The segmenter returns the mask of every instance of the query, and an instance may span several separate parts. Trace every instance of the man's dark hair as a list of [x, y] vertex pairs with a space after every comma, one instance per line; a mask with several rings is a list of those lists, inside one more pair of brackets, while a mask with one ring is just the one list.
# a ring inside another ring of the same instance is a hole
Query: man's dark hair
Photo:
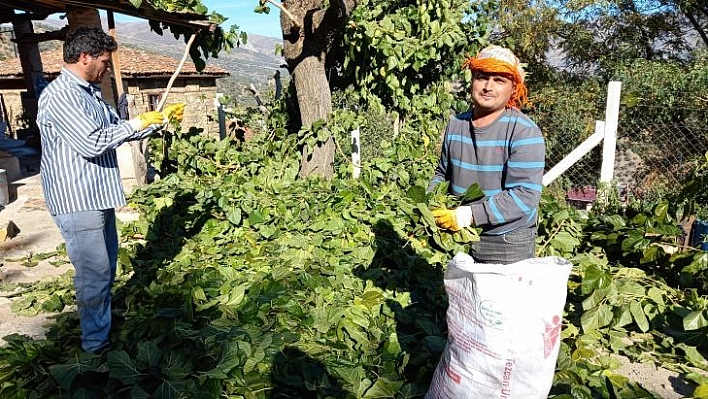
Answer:
[[106, 52], [114, 52], [117, 48], [117, 44], [113, 37], [104, 32], [101, 28], [95, 27], [79, 27], [68, 34], [64, 43], [63, 52], [63, 61], [70, 64], [77, 62], [82, 52], [86, 53], [93, 57], [97, 57]]

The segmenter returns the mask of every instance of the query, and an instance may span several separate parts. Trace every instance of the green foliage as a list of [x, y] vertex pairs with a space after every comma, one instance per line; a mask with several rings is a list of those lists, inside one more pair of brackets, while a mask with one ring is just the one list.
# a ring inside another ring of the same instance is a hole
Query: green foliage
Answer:
[[341, 89], [351, 87], [363, 107], [381, 107], [405, 117], [422, 109], [430, 110], [437, 115], [447, 114], [452, 101], [448, 79], [459, 74], [463, 54], [476, 54], [480, 46], [486, 43], [487, 29], [485, 19], [466, 17], [475, 14], [470, 2], [455, 0], [430, 0], [423, 2], [371, 2], [367, 0], [361, 2], [355, 10], [345, 31], [340, 47], [333, 52], [329, 60], [330, 68], [336, 73], [332, 78], [333, 85]]
[[683, 212], [686, 215], [695, 215], [697, 219], [708, 220], [708, 151], [702, 159], [698, 159], [685, 181], [682, 190], [676, 195], [672, 196], [673, 201], [684, 205]]
[[705, 66], [706, 54], [700, 51], [695, 51], [693, 59], [689, 62], [683, 63], [668, 61], [659, 61], [633, 60], [617, 66], [612, 79], [622, 81], [623, 89], [622, 101], [624, 106], [620, 123], [631, 121], [635, 123], [652, 123], [674, 121], [689, 122], [699, 116], [694, 111], [705, 107], [705, 103], [700, 94], [708, 81], [708, 70]]
[[[340, 49], [350, 55], [329, 62], [342, 73], [331, 79], [341, 90], [335, 97], [336, 111], [328, 120], [300, 129], [293, 103], [284, 98], [275, 102], [264, 132], [245, 142], [231, 138], [219, 142], [202, 137], [198, 128], [169, 133], [152, 142], [163, 179], [134, 193], [130, 204], [141, 211], [140, 220], [121, 227], [124, 244], [114, 298], [114, 349], [104, 358], [78, 353], [79, 332], [76, 313], [63, 314], [44, 341], [11, 335], [0, 349], [0, 397], [84, 396], [91, 384], [84, 379], [88, 372], [102, 373], [107, 381], [99, 390], [134, 397], [418, 397], [424, 395], [446, 341], [446, 299], [441, 275], [449, 259], [477, 239], [475, 228], [452, 234], [436, 228], [430, 209], [460, 205], [445, 194], [444, 184], [429, 194], [425, 190], [438, 154], [436, 146], [449, 109], [461, 110], [444, 82], [456, 75], [463, 52], [474, 53], [487, 39], [487, 19], [495, 4], [477, 5], [478, 17], [458, 23], [469, 9], [467, 3], [434, 1], [425, 3], [365, 4], [357, 8]], [[678, 207], [686, 197], [621, 208], [610, 202], [603, 212], [576, 211], [549, 192], [543, 192], [536, 249], [539, 256], [561, 256], [574, 262], [552, 398], [659, 397], [615, 372], [619, 366], [611, 354], [683, 367], [686, 378], [698, 384], [694, 396], [702, 396], [707, 382], [694, 369], [708, 370], [708, 255], [704, 252], [679, 248]], [[604, 106], [604, 78], [578, 81], [563, 75], [537, 90], [531, 112], [544, 131], [549, 149], [554, 151], [563, 134], [581, 140], [591, 134]], [[338, 144], [334, 180], [297, 179], [302, 145], [311, 146], [331, 135]], [[24, 288], [16, 302], [18, 311], [55, 311], [72, 302], [67, 280]], [[651, 85], [627, 78], [626, 91], [663, 99], [669, 93], [658, 88], [660, 78], [680, 73], [677, 65], [658, 65]], [[348, 145], [350, 130], [360, 128], [366, 154], [360, 179], [352, 179]], [[702, 82], [704, 70], [696, 63], [694, 81]], [[394, 120], [406, 121], [394, 131]], [[656, 64], [636, 64], [649, 69]]]
[[[142, 213], [138, 221], [122, 226], [122, 238], [128, 246], [120, 255], [120, 267], [114, 294], [115, 329], [111, 338], [117, 346], [103, 359], [78, 352], [79, 331], [75, 312], [59, 319], [44, 341], [11, 336], [0, 350], [0, 394], [4, 397], [43, 397], [58, 391], [67, 397], [90, 389], [85, 373], [107, 371], [102, 392], [128, 392], [137, 396], [215, 398], [224, 395], [264, 398], [271, 394], [294, 397], [410, 397], [424, 395], [445, 344], [445, 295], [441, 275], [449, 259], [476, 239], [475, 229], [453, 234], [437, 229], [429, 209], [460, 205], [445, 194], [444, 184], [429, 194], [424, 191], [436, 155], [413, 143], [405, 130], [398, 139], [381, 146], [382, 158], [365, 163], [360, 180], [349, 179], [349, 165], [340, 158], [335, 180], [296, 179], [299, 163], [288, 150], [299, 138], [256, 136], [252, 141], [213, 141], [192, 132], [178, 133], [168, 155], [176, 172], [134, 193], [130, 203]], [[706, 254], [698, 251], [667, 253], [662, 246], [671, 245], [679, 233], [667, 202], [621, 214], [596, 215], [573, 210], [544, 194], [538, 238], [538, 254], [562, 256], [574, 262], [553, 397], [657, 397], [612, 371], [618, 367], [608, 354], [708, 369], [703, 356], [708, 344], [708, 292], [701, 282], [708, 269]], [[36, 285], [36, 291], [24, 290], [22, 297], [32, 298], [34, 309], [46, 308], [54, 302], [37, 296], [44, 288]], [[318, 126], [338, 134], [335, 126], [352, 124], [359, 116], [353, 115], [334, 124]]]
[[[217, 58], [220, 51], [230, 51], [233, 47], [248, 43], [246, 32], [239, 32], [238, 25], [232, 25], [227, 32], [220, 25], [227, 19], [216, 12], [212, 12], [207, 18], [215, 24], [215, 29], [201, 29], [197, 31], [190, 27], [171, 24], [156, 20], [149, 20], [151, 29], [159, 35], [163, 35], [165, 29], [169, 29], [176, 39], [183, 37], [185, 44], [189, 41], [190, 35], [197, 34], [189, 53], [197, 70], [201, 71], [206, 65], [205, 59], [211, 57]], [[153, 8], [173, 13], [187, 13], [207, 15], [208, 10], [200, 0], [154, 0], [147, 3]], [[144, 0], [129, 0], [134, 7], [139, 8]]]

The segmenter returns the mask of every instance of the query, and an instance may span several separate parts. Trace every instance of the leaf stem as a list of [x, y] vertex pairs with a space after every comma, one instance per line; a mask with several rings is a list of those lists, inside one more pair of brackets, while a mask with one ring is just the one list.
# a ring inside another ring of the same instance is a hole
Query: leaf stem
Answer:
[[545, 242], [541, 248], [540, 251], [541, 252], [545, 251], [545, 249], [554, 237], [560, 232], [561, 228], [565, 226], [566, 221], [564, 221], [559, 224], [556, 227], [549, 237]]

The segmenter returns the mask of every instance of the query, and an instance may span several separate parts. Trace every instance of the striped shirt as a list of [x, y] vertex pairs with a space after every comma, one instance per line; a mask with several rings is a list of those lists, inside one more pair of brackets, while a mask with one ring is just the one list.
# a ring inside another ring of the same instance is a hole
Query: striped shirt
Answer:
[[471, 122], [472, 112], [467, 112], [451, 118], [447, 125], [440, 158], [433, 177], [428, 188], [429, 191], [442, 181], [449, 181], [449, 194], [462, 196], [470, 185], [477, 182], [485, 193], [485, 197], [470, 204], [475, 224], [483, 229], [482, 234], [497, 235], [523, 228], [532, 228], [536, 226], [545, 162], [545, 144], [540, 129], [527, 117], [517, 110], [507, 108], [499, 118], [487, 126], [480, 128], [473, 127]]
[[99, 88], [83, 80], [63, 67], [60, 75], [43, 90], [39, 100], [37, 123], [40, 130], [42, 151], [40, 172], [44, 194], [49, 212], [53, 215], [82, 211], [111, 209], [125, 204], [125, 198], [117, 161], [116, 148], [124, 142], [146, 137], [154, 130], [148, 129], [136, 133], [129, 122], [120, 120], [116, 112], [102, 100]]

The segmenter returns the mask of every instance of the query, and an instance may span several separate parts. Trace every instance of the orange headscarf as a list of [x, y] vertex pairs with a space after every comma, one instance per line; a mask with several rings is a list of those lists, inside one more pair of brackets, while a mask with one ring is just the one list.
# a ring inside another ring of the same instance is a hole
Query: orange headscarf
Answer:
[[528, 93], [524, 81], [525, 74], [520, 64], [519, 60], [510, 50], [500, 46], [493, 45], [487, 47], [480, 51], [476, 57], [467, 57], [462, 66], [463, 69], [468, 68], [473, 73], [477, 71], [494, 74], [502, 74], [508, 76], [513, 82], [515, 87], [509, 100], [506, 106], [508, 108], [514, 107], [519, 108], [528, 102]]

